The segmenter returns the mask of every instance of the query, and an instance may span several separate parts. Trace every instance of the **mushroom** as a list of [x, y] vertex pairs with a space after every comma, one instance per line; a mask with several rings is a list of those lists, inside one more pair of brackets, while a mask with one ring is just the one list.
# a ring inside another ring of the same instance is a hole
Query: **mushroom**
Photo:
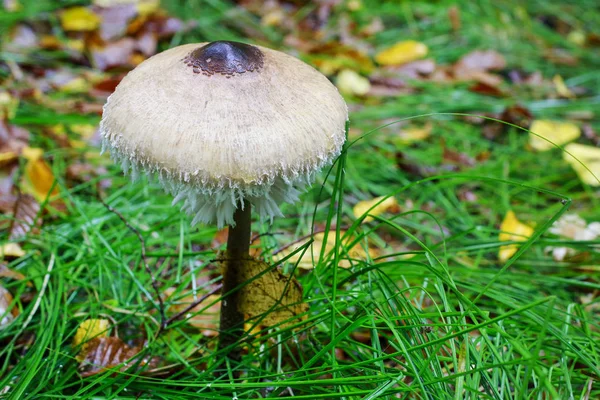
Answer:
[[109, 150], [112, 158], [135, 180], [143, 173], [157, 177], [163, 188], [174, 196], [173, 204], [183, 202], [182, 209], [194, 216], [192, 223], [216, 224], [219, 228], [229, 224], [226, 260], [223, 276], [220, 349], [232, 345], [242, 333], [244, 318], [238, 310], [235, 290], [239, 285], [236, 270], [243, 267], [243, 260], [248, 258], [251, 229], [251, 206], [263, 221], [282, 215], [278, 204], [296, 201], [302, 190], [313, 181], [315, 174], [340, 154], [345, 138], [345, 125], [348, 118], [347, 106], [337, 90], [325, 76], [298, 59], [283, 53], [263, 47], [228, 41], [182, 45], [153, 56], [139, 65], [124, 78], [105, 104], [100, 129], [103, 140], [103, 148]]

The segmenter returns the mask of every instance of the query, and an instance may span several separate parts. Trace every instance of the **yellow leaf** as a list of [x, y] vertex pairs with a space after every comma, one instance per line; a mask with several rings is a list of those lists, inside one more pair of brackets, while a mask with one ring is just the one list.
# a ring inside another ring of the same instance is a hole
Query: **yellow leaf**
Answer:
[[[539, 137], [531, 133], [529, 135], [529, 143], [532, 148], [538, 151], [546, 151], [556, 147], [553, 145], [562, 145], [576, 139], [580, 136], [580, 130], [578, 126], [572, 123], [559, 121], [547, 120], [534, 120], [530, 127], [530, 131], [540, 136]], [[548, 141], [544, 140], [545, 137]]]
[[568, 88], [564, 82], [563, 78], [559, 75], [555, 75], [553, 78], [553, 82], [555, 86], [555, 88], [557, 92], [561, 97], [568, 98], [574, 98], [575, 94]]
[[94, 14], [91, 10], [85, 7], [74, 7], [67, 9], [60, 14], [61, 25], [65, 31], [93, 31], [100, 25], [101, 19], [98, 15]]
[[244, 282], [249, 282], [240, 289], [240, 302], [237, 309], [249, 318], [261, 316], [261, 325], [268, 326], [276, 325], [285, 321], [284, 326], [288, 322], [294, 323], [296, 318], [306, 319], [307, 304], [302, 301], [303, 293], [302, 287], [294, 277], [286, 276], [277, 269], [272, 269], [258, 278], [256, 277], [271, 266], [265, 263], [254, 259], [245, 260], [240, 279]]
[[12, 96], [9, 92], [3, 91], [0, 94], [0, 121], [13, 119], [15, 117], [19, 104], [19, 100], [16, 96]]
[[8, 152], [4, 152], [0, 153], [0, 164], [4, 163], [5, 162], [11, 161], [17, 158], [18, 156], [18, 154], [12, 151], [6, 151]]
[[[578, 175], [581, 181], [591, 186], [600, 186], [600, 148], [592, 146], [585, 145], [574, 143], [565, 146], [566, 152], [563, 153], [563, 157], [567, 163], [568, 162]], [[572, 153], [572, 156], [566, 153]]]
[[25, 167], [25, 171], [22, 182], [22, 188], [24, 192], [33, 195], [39, 202], [43, 202], [49, 197], [51, 198], [59, 194], [58, 187], [54, 185], [55, 178], [51, 169], [48, 165], [42, 158], [43, 150], [38, 148], [24, 147], [22, 154], [27, 160]]
[[158, 11], [160, 4], [160, 0], [139, 0], [135, 1], [137, 8], [138, 14], [144, 16], [149, 15], [157, 11]]
[[83, 52], [85, 49], [85, 41], [82, 39], [68, 39], [66, 42], [66, 47], [70, 50], [77, 52]]
[[73, 93], [84, 93], [88, 92], [91, 86], [90, 82], [82, 77], [78, 77], [73, 79], [60, 87], [60, 92]]
[[363, 222], [369, 222], [373, 220], [372, 216], [376, 216], [381, 214], [387, 211], [391, 208], [397, 207], [398, 205], [396, 198], [392, 196], [392, 197], [381, 196], [375, 198], [371, 200], [361, 201], [356, 204], [353, 209], [353, 213], [356, 218], [361, 218], [366, 212], [370, 215], [364, 218]]
[[414, 127], [402, 128], [399, 133], [397, 137], [398, 141], [405, 144], [423, 140], [429, 137], [431, 133], [432, 129], [432, 125], [429, 121], [428, 123], [421, 127]]
[[380, 52], [375, 56], [375, 60], [382, 65], [399, 65], [414, 61], [425, 57], [428, 53], [428, 47], [423, 43], [412, 40], [408, 40], [400, 42], [389, 48]]
[[[204, 336], [217, 336], [219, 327], [220, 310], [221, 302], [217, 301], [221, 296], [216, 295], [210, 295], [202, 302], [191, 309], [185, 317], [185, 321], [193, 327], [200, 330]], [[182, 311], [195, 302], [196, 298], [192, 295], [188, 295], [180, 299], [179, 298], [172, 300], [172, 304], [169, 308], [169, 311], [175, 314]], [[168, 298], [175, 292], [175, 288], [170, 288], [165, 291]], [[197, 296], [198, 298], [204, 296], [200, 292]]]
[[[325, 255], [331, 254], [335, 247], [335, 239], [336, 233], [334, 229], [327, 236], [327, 240], [324, 244], [325, 236], [325, 232], [320, 232], [313, 235], [313, 243], [305, 250], [294, 252], [299, 248], [305, 245], [311, 238], [304, 240], [276, 254], [273, 258], [276, 261], [284, 258], [290, 254], [296, 252], [286, 261], [291, 264], [298, 265], [299, 268], [309, 270], [314, 268], [313, 255], [316, 262], [319, 257], [322, 249], [325, 246]], [[344, 268], [350, 268], [352, 264], [347, 258], [362, 260], [377, 257], [377, 253], [375, 249], [369, 248], [367, 253], [363, 248], [360, 242], [350, 248], [347, 248], [353, 238], [347, 238], [342, 240], [346, 252], [345, 259], [341, 259], [338, 266]], [[345, 232], [341, 231], [341, 237]]]
[[77, 330], [73, 340], [73, 346], [78, 346], [94, 338], [99, 337], [107, 337], [110, 324], [109, 320], [105, 319], [88, 319], [81, 322]]
[[0, 257], [14, 257], [16, 258], [24, 256], [26, 254], [24, 250], [23, 251], [19, 244], [15, 243], [5, 243], [0, 246]]
[[346, 69], [340, 72], [337, 77], [336, 84], [341, 93], [360, 96], [364, 95], [368, 93], [371, 87], [370, 83], [368, 79], [363, 77], [357, 73], [351, 70]]
[[274, 8], [262, 16], [261, 21], [261, 25], [268, 27], [275, 26], [280, 26], [283, 20], [285, 20], [286, 16], [282, 8]]
[[[513, 211], [509, 210], [505, 216], [500, 228], [499, 240], [502, 242], [509, 241], [525, 241], [533, 234], [534, 230], [533, 228], [519, 221]], [[513, 256], [518, 251], [518, 245], [514, 244], [509, 245], [504, 245], [500, 247], [498, 257], [501, 262], [505, 262]]]

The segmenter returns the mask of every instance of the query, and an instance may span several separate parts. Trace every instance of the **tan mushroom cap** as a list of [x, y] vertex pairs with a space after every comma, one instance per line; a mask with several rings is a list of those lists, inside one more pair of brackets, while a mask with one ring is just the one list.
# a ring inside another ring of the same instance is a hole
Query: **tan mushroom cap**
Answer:
[[310, 182], [315, 172], [331, 162], [340, 152], [345, 139], [345, 124], [348, 117], [347, 106], [337, 90], [324, 75], [296, 58], [267, 48], [232, 42], [213, 42], [183, 45], [163, 52], [143, 62], [123, 79], [105, 105], [101, 126], [104, 144], [125, 169], [132, 168], [134, 177], [140, 171], [158, 174], [165, 189], [176, 195], [176, 201], [185, 200], [184, 208], [198, 217], [193, 221], [231, 223], [235, 209], [246, 200], [254, 204], [261, 217], [281, 215], [277, 203], [294, 201], [302, 185]]
[[280, 52], [256, 46], [264, 55], [262, 66], [253, 71], [232, 74], [218, 73], [209, 74], [194, 66], [187, 65], [184, 59], [207, 43], [183, 45], [163, 52], [145, 61], [125, 77], [105, 106], [102, 128], [112, 147], [153, 169], [164, 170], [174, 176], [181, 176], [185, 180], [195, 180], [212, 187], [230, 186], [241, 187], [272, 182], [277, 175], [290, 180], [299, 174], [305, 174], [321, 167], [323, 161], [338, 153], [343, 142], [347, 108], [336, 88], [320, 73], [300, 60]]

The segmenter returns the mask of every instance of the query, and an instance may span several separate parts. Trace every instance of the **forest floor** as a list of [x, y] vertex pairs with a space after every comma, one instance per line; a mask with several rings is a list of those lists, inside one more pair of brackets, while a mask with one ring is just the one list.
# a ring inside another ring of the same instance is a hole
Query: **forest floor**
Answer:
[[[0, 15], [0, 198], [2, 239], [0, 257], [0, 398], [239, 399], [295, 397], [309, 399], [600, 399], [600, 12], [596, 1], [380, 1], [267, 2], [247, 0], [236, 3], [220, 0], [164, 2], [161, 9], [152, 1], [92, 1], [5, 0]], [[215, 379], [214, 369], [224, 358], [216, 351], [220, 272], [215, 260], [225, 244], [226, 231], [191, 223], [153, 179], [132, 183], [100, 148], [98, 128], [104, 102], [125, 74], [149, 56], [179, 44], [233, 39], [278, 49], [301, 58], [328, 76], [346, 98], [351, 113], [345, 152], [294, 205], [283, 205], [284, 216], [271, 223], [254, 222], [252, 255], [296, 278], [303, 288], [303, 315], [276, 320], [251, 319], [240, 365], [228, 365], [230, 374]]]

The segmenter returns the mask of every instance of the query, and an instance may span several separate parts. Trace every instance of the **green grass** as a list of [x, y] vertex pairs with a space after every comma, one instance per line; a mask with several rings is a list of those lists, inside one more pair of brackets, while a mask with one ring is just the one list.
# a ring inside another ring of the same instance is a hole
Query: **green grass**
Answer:
[[[352, 144], [297, 205], [284, 206], [285, 216], [271, 226], [256, 222], [252, 232], [265, 234], [258, 245], [268, 262], [275, 251], [314, 230], [331, 227], [337, 244], [331, 253], [314, 253], [315, 268], [307, 273], [284, 261], [281, 265], [300, 279], [309, 308], [305, 320], [252, 333], [242, 364], [231, 368], [242, 373], [240, 379], [214, 377], [212, 369], [223, 355], [215, 353], [216, 341], [180, 320], [161, 333], [150, 276], [144, 271], [139, 238], [97, 199], [97, 182], [108, 177], [113, 181], [103, 198], [143, 235], [149, 262], [162, 288], [174, 288], [172, 299], [180, 299], [219, 280], [214, 260], [221, 249], [212, 247], [216, 227], [190, 227], [190, 222], [152, 182], [131, 183], [112, 165], [107, 175], [73, 186], [62, 177], [74, 157], [41, 134], [44, 125], [99, 122], [96, 116], [58, 113], [24, 102], [12, 123], [25, 125], [33, 132], [32, 144], [46, 149], [68, 208], [66, 214], [47, 217], [40, 233], [27, 235], [21, 242], [28, 255], [6, 263], [9, 268], [24, 274], [27, 280], [0, 279], [0, 283], [12, 292], [21, 315], [0, 331], [0, 395], [13, 399], [70, 398], [119, 399], [239, 399], [295, 397], [309, 399], [592, 399], [600, 397], [600, 320], [598, 312], [582, 305], [581, 296], [600, 291], [598, 242], [568, 242], [547, 233], [549, 226], [565, 212], [574, 212], [591, 221], [600, 219], [598, 190], [582, 185], [557, 149], [542, 154], [526, 150], [527, 133], [510, 126], [497, 142], [483, 138], [480, 127], [453, 113], [499, 112], [510, 104], [524, 104], [539, 118], [567, 119], [572, 112], [599, 109], [600, 52], [578, 48], [540, 22], [539, 16], [559, 16], [585, 31], [598, 33], [600, 11], [592, 0], [572, 4], [539, 0], [525, 3], [476, 1], [460, 4], [462, 31], [453, 35], [446, 15], [450, 2], [373, 2], [354, 13], [337, 6], [328, 23], [334, 26], [344, 17], [365, 25], [374, 16], [382, 16], [386, 30], [366, 40], [378, 50], [402, 38], [425, 41], [437, 63], [451, 63], [470, 50], [494, 48], [506, 55], [509, 67], [542, 72], [546, 78], [560, 73], [568, 84], [585, 87], [590, 92], [574, 100], [549, 100], [540, 93], [516, 93], [504, 99], [470, 93], [464, 85], [420, 84], [415, 94], [383, 99], [348, 99], [352, 107], [350, 129], [362, 136]], [[141, 355], [161, 358], [161, 370], [145, 375], [139, 359], [129, 367], [81, 378], [71, 341], [79, 323], [88, 318], [110, 318], [125, 342], [147, 339]], [[235, 39], [252, 30], [258, 42], [283, 47], [285, 33], [261, 26], [257, 16], [221, 1], [167, 3], [169, 12], [187, 18], [197, 16], [197, 28], [174, 37], [165, 47], [201, 40]], [[505, 264], [497, 262], [499, 223], [510, 208], [523, 220], [535, 223], [535, 235], [520, 244], [518, 255]], [[355, 202], [382, 195], [396, 196], [403, 209], [362, 225], [351, 213]], [[458, 172], [443, 172], [441, 137], [448, 147], [474, 156], [489, 150], [490, 159]], [[433, 123], [433, 136], [418, 144], [400, 145], [393, 137], [400, 124], [419, 124]], [[580, 59], [576, 66], [565, 67], [547, 61], [541, 46], [565, 48]], [[344, 237], [365, 246], [377, 245], [382, 253], [368, 260], [351, 259]], [[544, 248], [563, 245], [575, 248], [585, 257], [567, 262], [554, 262]], [[0, 21], [46, 18], [55, 5], [41, 2], [35, 10], [1, 17]], [[414, 164], [437, 172], [423, 178], [397, 168], [397, 152], [403, 152]], [[55, 66], [65, 62], [58, 53], [35, 60]], [[467, 203], [459, 193], [469, 190], [478, 198]], [[14, 60], [14, 55], [0, 51], [0, 60]], [[335, 268], [342, 260], [352, 264], [349, 269]], [[589, 122], [598, 130], [598, 118]]]

